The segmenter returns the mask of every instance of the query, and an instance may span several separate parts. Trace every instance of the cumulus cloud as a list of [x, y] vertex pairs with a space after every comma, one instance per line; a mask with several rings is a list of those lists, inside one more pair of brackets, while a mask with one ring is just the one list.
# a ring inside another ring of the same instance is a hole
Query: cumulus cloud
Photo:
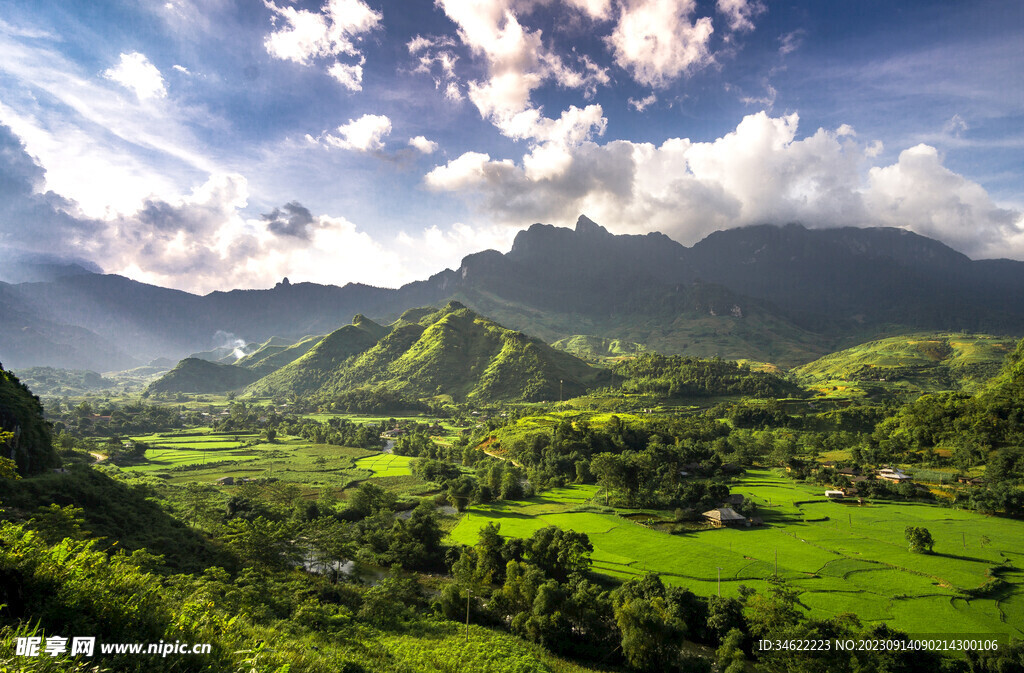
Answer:
[[[533, 138], [532, 129], [525, 123], [531, 120], [540, 123], [542, 119], [541, 111], [531, 100], [532, 93], [549, 81], [564, 87], [583, 90], [585, 96], [592, 96], [598, 87], [610, 82], [609, 73], [584, 55], [575, 55], [570, 62], [544, 44], [541, 30], [533, 30], [522, 24], [518, 5], [529, 5], [511, 0], [490, 0], [469, 2], [465, 0], [438, 0], [438, 4], [457, 26], [460, 40], [475, 55], [483, 59], [487, 70], [486, 79], [468, 81], [468, 96], [484, 118], [492, 122], [503, 134], [517, 138]], [[446, 95], [454, 100], [456, 92], [446, 86]], [[581, 3], [597, 10], [601, 8], [601, 3]], [[409, 44], [421, 48], [422, 41]]]
[[895, 165], [870, 168], [868, 187], [864, 195], [865, 204], [874, 218], [881, 224], [908, 227], [921, 234], [942, 240], [957, 249], [978, 255], [997, 257], [1012, 252], [1019, 256], [1021, 249], [1011, 250], [1011, 242], [1019, 245], [1024, 223], [1021, 212], [996, 206], [981, 185], [951, 171], [943, 165], [937, 148], [921, 144], [901, 152]]
[[137, 52], [120, 54], [119, 63], [103, 72], [106, 78], [116, 82], [135, 93], [139, 100], [165, 97], [167, 93], [163, 78], [160, 72], [148, 59], [144, 54]]
[[568, 0], [568, 4], [575, 7], [593, 19], [602, 20], [608, 20], [611, 16], [611, 0]]
[[717, 0], [716, 5], [717, 11], [725, 16], [732, 31], [749, 31], [754, 29], [753, 18], [766, 10], [760, 2], [748, 0]]
[[312, 142], [321, 142], [330, 147], [363, 152], [382, 150], [384, 146], [383, 138], [390, 134], [392, 127], [391, 121], [387, 116], [368, 114], [337, 127], [336, 134], [326, 132], [318, 138], [306, 137]]
[[476, 246], [490, 247], [512, 241], [508, 228], [474, 229], [460, 224], [447, 231], [432, 227], [384, 241], [375, 238], [344, 217], [315, 213], [295, 200], [251, 220], [243, 214], [249, 199], [249, 185], [243, 176], [230, 173], [213, 174], [187, 194], [172, 198], [149, 198], [139, 208], [103, 218], [84, 217], [74, 202], [50, 192], [41, 192], [46, 182], [44, 169], [29, 155], [22, 140], [6, 126], [0, 125], [0, 251], [6, 258], [46, 256], [55, 259], [70, 259], [142, 281], [201, 293], [233, 287], [267, 287], [286, 275], [297, 281], [343, 284], [352, 281], [393, 287], [434, 273]]
[[334, 64], [328, 69], [328, 73], [343, 86], [351, 91], [362, 91], [362, 79], [363, 73], [362, 64], [347, 65], [339, 62]]
[[470, 152], [433, 169], [424, 180], [432, 190], [460, 193], [470, 199], [492, 221], [517, 226], [535, 220], [569, 225], [582, 211], [618, 232], [659, 230], [689, 245], [715, 230], [750, 224], [800, 222], [812, 227], [893, 225], [940, 239], [973, 256], [1006, 256], [1006, 245], [1024, 245], [1022, 213], [996, 206], [981, 186], [945, 168], [935, 149], [922, 145], [905, 151], [893, 166], [870, 166], [877, 153], [876, 142], [859, 144], [853, 129], [845, 124], [834, 130], [819, 129], [807, 137], [798, 137], [798, 115], [772, 117], [763, 111], [745, 117], [732, 132], [710, 142], [696, 142], [683, 138], [670, 138], [658, 145], [619, 140], [600, 145], [588, 139], [577, 145], [530, 151], [519, 163]]
[[[277, 29], [266, 37], [264, 45], [268, 53], [275, 58], [308, 66], [320, 59], [334, 60], [326, 71], [350, 91], [360, 91], [365, 57], [358, 44], [364, 35], [376, 29], [381, 25], [382, 15], [360, 0], [330, 0], [317, 12], [286, 6], [281, 7], [269, 0], [265, 0], [264, 5], [273, 12], [272, 21]], [[346, 64], [336, 58], [343, 55], [354, 57], [358, 63]]]
[[421, 135], [409, 139], [408, 144], [419, 151], [424, 154], [430, 154], [434, 152], [438, 149], [438, 145], [436, 142], [429, 140]]
[[711, 18], [705, 16], [694, 21], [697, 0], [627, 0], [622, 3], [617, 23], [607, 42], [613, 52], [616, 64], [629, 71], [637, 82], [661, 89], [683, 74], [711, 63], [710, 39], [714, 31]]

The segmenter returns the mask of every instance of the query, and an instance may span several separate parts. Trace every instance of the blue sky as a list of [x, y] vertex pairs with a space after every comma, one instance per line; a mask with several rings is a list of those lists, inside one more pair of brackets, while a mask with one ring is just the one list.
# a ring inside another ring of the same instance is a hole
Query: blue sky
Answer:
[[131, 2], [0, 2], [0, 244], [10, 250], [73, 256], [140, 280], [195, 291], [271, 285], [282, 277], [337, 284], [353, 281], [390, 286], [425, 277], [483, 248], [508, 249], [516, 232], [538, 221], [569, 226], [582, 212], [618, 234], [660, 230], [688, 245], [717, 229], [767, 222], [801, 222], [809, 226], [900, 226], [941, 240], [973, 257], [1024, 257], [1024, 13], [1019, 2], [777, 2], [742, 0], [387, 0], [268, 1], [166, 0]]

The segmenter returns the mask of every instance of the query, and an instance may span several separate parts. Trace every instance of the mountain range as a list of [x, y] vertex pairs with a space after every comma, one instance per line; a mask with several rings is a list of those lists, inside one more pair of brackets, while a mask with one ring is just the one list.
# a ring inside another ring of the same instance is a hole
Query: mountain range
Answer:
[[180, 358], [191, 353], [280, 338], [267, 358], [314, 335], [330, 334], [358, 313], [381, 324], [392, 322], [410, 308], [456, 301], [504, 325], [551, 342], [580, 335], [637, 344], [659, 352], [763, 360], [791, 366], [867, 339], [919, 330], [957, 330], [1024, 335], [1024, 261], [972, 260], [937, 241], [896, 228], [813, 229], [798, 225], [761, 225], [716, 232], [689, 248], [661, 234], [614, 235], [582, 215], [573, 230], [536, 223], [518, 234], [508, 254], [489, 250], [466, 256], [460, 266], [393, 290], [352, 283], [342, 287], [284, 281], [267, 290], [233, 290], [200, 296], [74, 267], [62, 276], [59, 265], [47, 279], [0, 286], [0, 362], [15, 368], [44, 365], [105, 371], [142, 364], [159, 357]]

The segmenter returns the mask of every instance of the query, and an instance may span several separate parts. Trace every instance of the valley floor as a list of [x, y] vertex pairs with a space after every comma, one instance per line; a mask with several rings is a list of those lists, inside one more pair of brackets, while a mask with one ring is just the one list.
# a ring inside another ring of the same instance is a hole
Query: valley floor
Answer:
[[[663, 520], [669, 513], [601, 508], [597, 486], [578, 486], [550, 490], [525, 501], [473, 506], [450, 534], [451, 542], [475, 544], [478, 530], [489, 522], [500, 523], [502, 535], [524, 537], [549, 524], [586, 533], [594, 546], [594, 570], [623, 579], [653, 571], [666, 581], [705, 596], [719, 592], [718, 571], [722, 596], [737, 596], [742, 585], [763, 591], [777, 564], [777, 573], [799, 591], [799, 602], [810, 617], [821, 619], [852, 611], [864, 622], [883, 622], [914, 635], [1001, 635], [1005, 638], [1024, 638], [1024, 572], [1008, 568], [1024, 562], [1023, 522], [925, 504], [833, 502], [824, 498], [822, 489], [796, 483], [769, 470], [750, 470], [732, 489], [755, 502], [765, 525], [746, 528], [694, 529], [672, 535]], [[903, 532], [907, 526], [927, 527], [936, 542], [932, 554], [910, 553]]]

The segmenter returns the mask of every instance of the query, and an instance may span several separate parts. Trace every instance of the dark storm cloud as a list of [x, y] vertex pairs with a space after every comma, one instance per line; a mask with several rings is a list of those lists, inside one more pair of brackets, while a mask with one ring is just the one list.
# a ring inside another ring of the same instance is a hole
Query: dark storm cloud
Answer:
[[21, 250], [51, 253], [61, 252], [67, 242], [96, 229], [96, 223], [90, 220], [78, 218], [66, 211], [74, 209], [74, 204], [53, 192], [39, 193], [44, 184], [45, 171], [27, 151], [24, 144], [9, 127], [0, 124], [0, 240], [5, 246]]
[[286, 204], [281, 208], [276, 208], [270, 213], [262, 214], [261, 218], [266, 222], [269, 230], [279, 236], [289, 236], [306, 240], [310, 240], [314, 226], [316, 221], [310, 210], [295, 201]]

